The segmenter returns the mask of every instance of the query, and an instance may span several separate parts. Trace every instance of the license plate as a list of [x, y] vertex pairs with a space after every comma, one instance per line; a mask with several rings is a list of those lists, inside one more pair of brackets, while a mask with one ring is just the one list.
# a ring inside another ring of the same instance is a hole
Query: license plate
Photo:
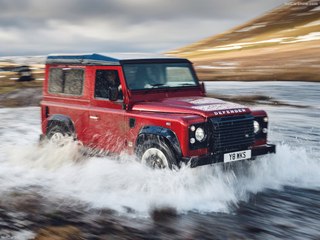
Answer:
[[250, 159], [251, 157], [251, 150], [247, 150], [243, 151], [240, 151], [228, 153], [224, 154], [224, 161], [225, 163], [228, 162], [236, 161], [241, 160]]

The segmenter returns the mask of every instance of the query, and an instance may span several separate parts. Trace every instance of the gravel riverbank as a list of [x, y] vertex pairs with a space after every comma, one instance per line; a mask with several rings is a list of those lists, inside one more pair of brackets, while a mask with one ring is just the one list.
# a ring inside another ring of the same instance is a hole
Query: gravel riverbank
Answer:
[[3, 94], [0, 94], [0, 107], [14, 107], [35, 106], [39, 106], [39, 104], [42, 98], [42, 88], [38, 87], [40, 88], [18, 88], [14, 90], [11, 92]]

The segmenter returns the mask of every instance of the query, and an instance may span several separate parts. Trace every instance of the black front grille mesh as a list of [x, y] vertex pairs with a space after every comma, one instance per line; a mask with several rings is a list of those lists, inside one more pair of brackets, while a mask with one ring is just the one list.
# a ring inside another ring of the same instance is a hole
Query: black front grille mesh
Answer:
[[210, 118], [211, 124], [211, 133], [209, 145], [211, 151], [217, 153], [223, 153], [235, 151], [242, 150], [246, 149], [253, 144], [254, 140], [253, 120], [253, 116], [249, 115], [244, 115], [240, 116], [236, 116], [217, 118]]

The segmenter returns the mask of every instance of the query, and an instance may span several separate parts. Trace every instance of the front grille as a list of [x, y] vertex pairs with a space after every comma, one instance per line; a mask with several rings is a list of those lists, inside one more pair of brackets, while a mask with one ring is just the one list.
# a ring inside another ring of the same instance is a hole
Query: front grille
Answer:
[[254, 141], [253, 116], [249, 115], [244, 115], [240, 116], [236, 116], [217, 118], [210, 118], [211, 126], [211, 130], [209, 146], [211, 152], [218, 153], [223, 153], [235, 151], [242, 150], [246, 149], [253, 144]]

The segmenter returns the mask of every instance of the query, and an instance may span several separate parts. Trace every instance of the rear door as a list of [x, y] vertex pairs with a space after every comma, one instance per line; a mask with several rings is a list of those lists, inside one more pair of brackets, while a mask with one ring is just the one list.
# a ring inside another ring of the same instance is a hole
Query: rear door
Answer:
[[[110, 87], [115, 87], [120, 84], [119, 73], [121, 67], [113, 66], [109, 66], [107, 67], [98, 67], [92, 68], [92, 72], [94, 81], [92, 85], [93, 88], [91, 92], [91, 105], [89, 111], [89, 144], [93, 148], [104, 150], [113, 153], [119, 153], [124, 149], [126, 141], [126, 128], [124, 119], [123, 101], [120, 88], [119, 86], [119, 99], [115, 101], [110, 101], [108, 96]], [[115, 82], [111, 83], [109, 77], [112, 75], [116, 77]]]

